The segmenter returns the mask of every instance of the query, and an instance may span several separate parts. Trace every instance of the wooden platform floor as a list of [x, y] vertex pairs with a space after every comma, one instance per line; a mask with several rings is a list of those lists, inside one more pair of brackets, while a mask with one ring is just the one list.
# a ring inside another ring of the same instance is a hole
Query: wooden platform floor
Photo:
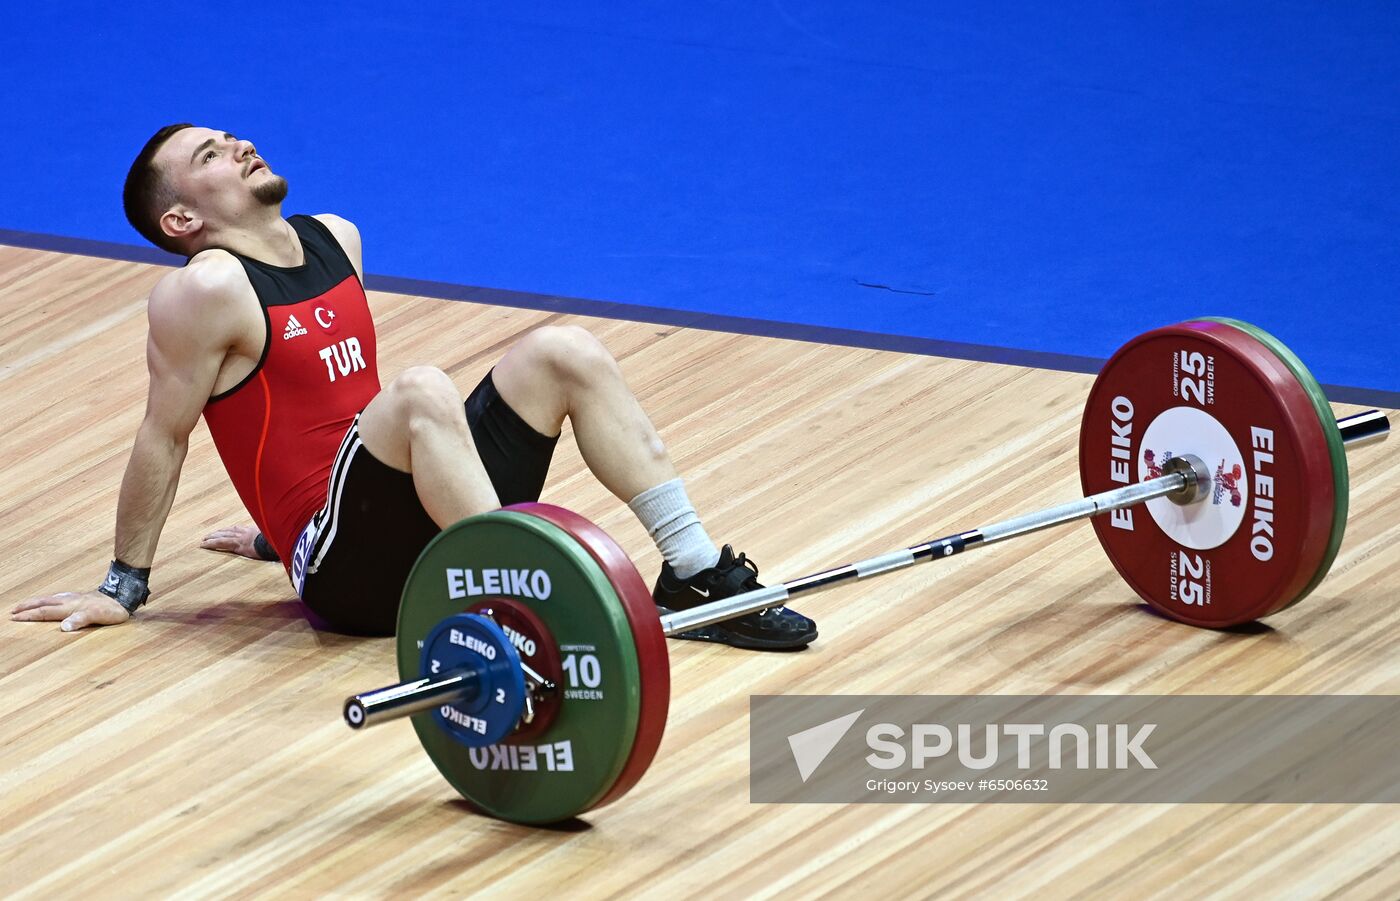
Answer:
[[[406, 723], [358, 735], [339, 720], [346, 694], [394, 680], [392, 642], [321, 635], [308, 628], [280, 568], [198, 551], [196, 541], [211, 527], [246, 519], [201, 424], [155, 566], [156, 601], [132, 625], [67, 636], [51, 625], [0, 623], [0, 894], [14, 898], [270, 896], [731, 897], [809, 895], [989, 898], [1400, 897], [1400, 809], [1379, 805], [752, 805], [748, 798], [748, 696], [757, 693], [1400, 693], [1400, 468], [1393, 444], [1353, 454], [1351, 525], [1334, 570], [1313, 597], [1254, 632], [1221, 635], [1149, 616], [1113, 573], [1087, 526], [1077, 525], [813, 598], [799, 607], [820, 620], [822, 639], [805, 654], [771, 656], [672, 641], [673, 714], [656, 763], [631, 795], [569, 827], [541, 831], [473, 816], [431, 765]], [[774, 582], [1077, 495], [1074, 436], [1090, 377], [1070, 374], [375, 294], [384, 377], [420, 361], [443, 366], [466, 393], [513, 340], [543, 322], [581, 321], [611, 346], [670, 448], [713, 535], [748, 552]], [[156, 267], [0, 247], [0, 588], [7, 603], [41, 592], [95, 586], [109, 558], [117, 486], [144, 403], [144, 296], [162, 271]], [[602, 524], [652, 578], [660, 560], [632, 516], [590, 479], [566, 434], [545, 496]]]

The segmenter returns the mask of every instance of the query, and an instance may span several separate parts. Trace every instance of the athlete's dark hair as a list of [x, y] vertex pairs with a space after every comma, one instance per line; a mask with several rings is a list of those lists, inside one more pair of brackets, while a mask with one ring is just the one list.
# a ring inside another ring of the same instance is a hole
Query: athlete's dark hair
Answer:
[[163, 126], [149, 139], [131, 166], [123, 188], [123, 204], [126, 217], [130, 223], [143, 237], [160, 248], [183, 256], [183, 249], [159, 227], [159, 219], [178, 199], [161, 169], [155, 163], [155, 156], [167, 140], [178, 131], [192, 126], [190, 122]]

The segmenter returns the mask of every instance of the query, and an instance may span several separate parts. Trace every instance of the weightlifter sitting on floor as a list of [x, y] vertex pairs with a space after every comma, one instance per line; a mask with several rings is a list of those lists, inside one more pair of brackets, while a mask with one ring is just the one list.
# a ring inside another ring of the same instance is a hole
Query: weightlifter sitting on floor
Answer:
[[[150, 569], [195, 423], [202, 412], [227, 470], [256, 527], [222, 528], [202, 541], [206, 548], [283, 562], [314, 626], [362, 635], [392, 635], [402, 586], [420, 551], [440, 529], [470, 515], [539, 497], [563, 420], [570, 419], [584, 461], [603, 485], [632, 508], [665, 558], [653, 595], [659, 607], [676, 610], [757, 588], [756, 567], [727, 545], [720, 551], [707, 535], [653, 426], [626, 385], [617, 363], [591, 333], [576, 327], [541, 327], [514, 344], [465, 401], [444, 372], [425, 366], [408, 369], [382, 389], [377, 372], [375, 333], [363, 287], [360, 236], [352, 223], [334, 215], [281, 217], [288, 182], [272, 172], [251, 143], [223, 132], [184, 124], [161, 128], [132, 164], [124, 189], [125, 215], [145, 239], [190, 261], [154, 286], [148, 304], [149, 400], [120, 489], [114, 562], [98, 590], [29, 599], [15, 607], [14, 620], [61, 621], [65, 631], [124, 622], [147, 598]], [[681, 635], [745, 648], [784, 649], [803, 647], [817, 636], [814, 622], [787, 608], [777, 607]]]

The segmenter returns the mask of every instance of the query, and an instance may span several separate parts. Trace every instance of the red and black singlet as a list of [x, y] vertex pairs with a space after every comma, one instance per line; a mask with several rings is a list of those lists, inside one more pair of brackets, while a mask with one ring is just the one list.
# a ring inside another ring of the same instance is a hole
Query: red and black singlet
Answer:
[[262, 358], [254, 370], [235, 387], [211, 398], [202, 411], [227, 472], [254, 522], [288, 567], [297, 537], [312, 515], [324, 505], [333, 458], [352, 421], [379, 391], [374, 327], [363, 288], [350, 260], [325, 225], [312, 217], [299, 215], [287, 219], [301, 240], [305, 263], [293, 268], [278, 267], [238, 255], [261, 306], [267, 331]]

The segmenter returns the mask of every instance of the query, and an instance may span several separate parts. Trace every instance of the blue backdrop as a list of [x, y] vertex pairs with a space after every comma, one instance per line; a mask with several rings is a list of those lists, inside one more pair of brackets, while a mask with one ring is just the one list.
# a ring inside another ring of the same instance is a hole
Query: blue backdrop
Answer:
[[1400, 268], [1400, 6], [1392, 2], [942, 3], [902, 1], [642, 2], [275, 3], [252, 0], [235, 4], [32, 4], [0, 34], [6, 114], [0, 129], [0, 230], [139, 244], [120, 214], [120, 183], [137, 149], [160, 124], [188, 119], [249, 137], [291, 185], [288, 211], [339, 212], [360, 224], [372, 274], [1085, 357], [1102, 357], [1135, 332], [1205, 312], [1253, 320], [1291, 344], [1325, 383], [1400, 392], [1396, 305]]

